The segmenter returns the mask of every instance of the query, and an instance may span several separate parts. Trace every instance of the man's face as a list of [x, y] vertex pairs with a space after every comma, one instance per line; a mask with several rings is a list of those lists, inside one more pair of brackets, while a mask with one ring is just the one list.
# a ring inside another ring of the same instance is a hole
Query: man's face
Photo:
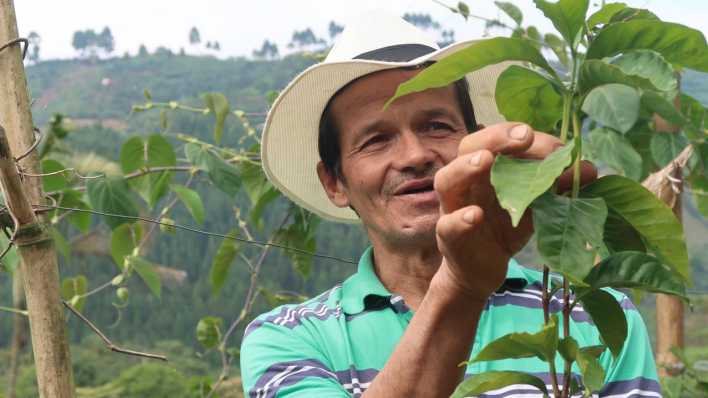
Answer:
[[439, 217], [439, 202], [433, 187], [433, 177], [436, 171], [456, 157], [459, 142], [467, 133], [463, 117], [453, 86], [425, 91], [400, 98], [383, 111], [384, 103], [392, 96], [398, 85], [416, 74], [419, 70], [387, 70], [359, 79], [336, 96], [330, 108], [340, 136], [342, 178], [321, 178], [329, 195], [336, 205], [354, 207], [368, 231], [384, 241], [405, 243], [434, 242], [435, 225]]

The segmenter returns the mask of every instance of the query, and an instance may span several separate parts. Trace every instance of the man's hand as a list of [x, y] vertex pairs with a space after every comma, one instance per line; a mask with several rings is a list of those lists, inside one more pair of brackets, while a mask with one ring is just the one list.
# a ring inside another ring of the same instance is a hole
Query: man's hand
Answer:
[[[548, 134], [533, 131], [528, 125], [510, 122], [493, 125], [466, 136], [461, 142], [458, 149], [458, 157], [436, 173], [434, 187], [439, 196], [441, 216], [436, 229], [438, 247], [443, 256], [443, 263], [435, 277], [434, 282], [445, 284], [461, 293], [483, 302], [504, 282], [509, 259], [527, 243], [533, 231], [530, 210], [525, 214], [516, 228], [512, 227], [508, 213], [500, 207], [490, 180], [490, 171], [496, 155], [500, 154], [529, 159], [543, 159], [562, 145], [560, 140]], [[581, 183], [587, 183], [596, 178], [597, 171], [592, 164], [584, 161], [581, 168]], [[558, 179], [559, 191], [567, 190], [572, 184], [572, 170], [568, 169]]]

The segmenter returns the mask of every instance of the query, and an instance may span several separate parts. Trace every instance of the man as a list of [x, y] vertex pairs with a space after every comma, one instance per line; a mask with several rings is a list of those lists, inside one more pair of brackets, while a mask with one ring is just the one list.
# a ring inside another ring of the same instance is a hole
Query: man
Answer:
[[[263, 166], [272, 183], [298, 204], [326, 218], [346, 222], [360, 220], [373, 246], [362, 255], [357, 273], [338, 286], [303, 304], [280, 307], [255, 319], [246, 330], [241, 353], [241, 367], [245, 393], [251, 397], [448, 397], [463, 377], [490, 370], [520, 370], [534, 373], [549, 383], [547, 364], [535, 359], [484, 362], [464, 367], [457, 366], [497, 337], [513, 332], [538, 331], [543, 323], [539, 272], [520, 267], [511, 257], [530, 239], [531, 219], [527, 214], [518, 228], [511, 228], [509, 216], [499, 207], [488, 178], [495, 154], [542, 159], [562, 144], [553, 136], [532, 130], [524, 124], [503, 121], [494, 104], [495, 79], [506, 65], [485, 68], [450, 86], [408, 95], [383, 108], [398, 86], [434, 60], [470, 44], [462, 43], [440, 50], [418, 30], [399, 19], [370, 14], [362, 21], [347, 28], [324, 62], [304, 71], [283, 91], [270, 112], [263, 135]], [[622, 354], [614, 363], [608, 351], [600, 359], [606, 370], [606, 385], [600, 396], [625, 397], [660, 397], [651, 351], [641, 317], [623, 294], [612, 292], [626, 309], [630, 333]], [[582, 346], [601, 344], [598, 333], [581, 307], [574, 310], [569, 330]], [[532, 386], [515, 385], [489, 393], [495, 397], [542, 397]], [[582, 174], [584, 183], [595, 178], [595, 169], [586, 163]], [[559, 179], [561, 189], [570, 185], [568, 172]], [[558, 296], [550, 304], [555, 313], [562, 305]]]

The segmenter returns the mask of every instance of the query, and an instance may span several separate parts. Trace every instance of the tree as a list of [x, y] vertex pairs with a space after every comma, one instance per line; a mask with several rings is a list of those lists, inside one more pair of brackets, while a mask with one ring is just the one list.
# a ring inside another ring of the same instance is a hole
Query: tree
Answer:
[[330, 21], [328, 28], [330, 40], [332, 40], [343, 31], [344, 27], [343, 26], [338, 24], [334, 21]]
[[115, 43], [114, 38], [110, 29], [107, 25], [102, 31], [96, 38], [96, 46], [102, 49], [106, 55], [108, 55], [113, 52], [115, 47]]
[[196, 27], [192, 27], [189, 32], [189, 43], [192, 45], [196, 45], [200, 43], [201, 39], [199, 31]]
[[441, 26], [437, 21], [433, 20], [430, 14], [416, 13], [406, 13], [403, 15], [403, 19], [412, 24], [422, 29], [428, 30], [429, 29], [436, 30], [440, 30]]
[[314, 33], [310, 27], [301, 31], [294, 31], [290, 42], [288, 45], [288, 48], [297, 48], [300, 50], [311, 50], [318, 49], [326, 45], [326, 41], [322, 39], [317, 37]]
[[253, 50], [252, 54], [254, 58], [261, 59], [270, 60], [278, 58], [279, 54], [278, 48], [276, 44], [266, 39], [259, 50]]
[[35, 63], [39, 61], [40, 46], [41, 42], [41, 38], [37, 32], [33, 31], [29, 33], [28, 38], [30, 48], [28, 49], [29, 55], [29, 60]]
[[73, 36], [72, 43], [72, 47], [83, 55], [88, 45], [88, 39], [86, 31], [76, 31]]
[[143, 44], [141, 44], [138, 51], [138, 56], [141, 57], [145, 57], [149, 55], [149, 53], [145, 45]]

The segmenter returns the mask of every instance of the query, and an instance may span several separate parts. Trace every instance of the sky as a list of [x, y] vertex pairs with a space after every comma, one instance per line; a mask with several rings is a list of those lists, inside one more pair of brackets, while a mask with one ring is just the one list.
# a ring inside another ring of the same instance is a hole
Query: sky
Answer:
[[[319, 37], [328, 37], [328, 23], [333, 20], [341, 24], [361, 13], [379, 9], [395, 15], [411, 12], [428, 13], [444, 27], [455, 29], [457, 40], [483, 37], [483, 22], [473, 20], [467, 21], [431, 0], [204, 0], [198, 1], [167, 0], [14, 0], [20, 34], [25, 36], [32, 30], [41, 36], [41, 59], [72, 58], [77, 54], [71, 45], [73, 33], [78, 30], [93, 29], [98, 32], [106, 26], [110, 27], [115, 39], [117, 55], [137, 53], [139, 46], [144, 43], [150, 52], [161, 45], [177, 51], [183, 46], [188, 53], [199, 53], [207, 50], [191, 48], [188, 42], [188, 32], [192, 26], [198, 27], [203, 42], [217, 40], [221, 45], [220, 57], [247, 56], [267, 39], [277, 42], [282, 55], [294, 31], [311, 27]], [[630, 5], [649, 9], [667, 21], [682, 23], [700, 30], [708, 37], [708, 0], [624, 0]], [[524, 24], [533, 24], [543, 32], [552, 32], [552, 26], [534, 6], [532, 0], [510, 0], [524, 11]], [[504, 17], [494, 5], [492, 0], [467, 0], [471, 13], [487, 17]], [[447, 4], [456, 4], [456, 0], [441, 0]], [[591, 0], [591, 5], [601, 1]], [[591, 11], [598, 8], [591, 6]]]

